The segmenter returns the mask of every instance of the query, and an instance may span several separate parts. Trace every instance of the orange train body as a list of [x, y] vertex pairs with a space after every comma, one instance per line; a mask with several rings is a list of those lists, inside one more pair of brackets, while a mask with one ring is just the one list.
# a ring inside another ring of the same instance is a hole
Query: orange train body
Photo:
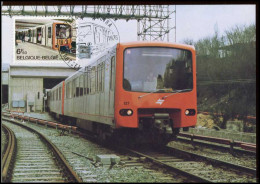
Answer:
[[[196, 125], [197, 115], [191, 116], [186, 116], [183, 112], [187, 109], [194, 109], [197, 113], [196, 72], [196, 58], [195, 49], [192, 47], [187, 45], [158, 42], [146, 42], [142, 43], [138, 42], [130, 42], [130, 43], [118, 45], [117, 50], [117, 64], [116, 68], [117, 74], [116, 83], [115, 98], [115, 120], [117, 127], [123, 127], [138, 128], [139, 117], [152, 116], [156, 112], [168, 112], [173, 120], [174, 124], [173, 123], [174, 128], [188, 127]], [[125, 91], [122, 86], [123, 80], [123, 52], [126, 48], [133, 47], [149, 47], [149, 46], [177, 48], [179, 49], [190, 50], [192, 53], [192, 60], [193, 86], [193, 90], [189, 92], [179, 93], [175, 94], [167, 93], [154, 93], [143, 97], [139, 99], [138, 97], [145, 94], [138, 92], [133, 92]], [[120, 109], [127, 109], [133, 109], [133, 116], [121, 116], [119, 113]], [[163, 104], [155, 103], [160, 99], [161, 99], [167, 95], [172, 95], [163, 100]]]

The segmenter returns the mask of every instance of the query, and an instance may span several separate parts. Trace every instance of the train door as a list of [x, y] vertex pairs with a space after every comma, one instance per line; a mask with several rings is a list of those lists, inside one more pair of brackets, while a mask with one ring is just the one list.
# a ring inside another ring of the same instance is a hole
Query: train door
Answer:
[[29, 42], [31, 42], [32, 36], [31, 30], [29, 28], [28, 33], [28, 38], [29, 36], [28, 41]]
[[46, 26], [46, 35], [47, 33], [46, 40], [46, 46], [51, 47], [52, 47], [52, 26], [50, 25], [48, 26]]
[[37, 33], [35, 28], [33, 31], [34, 32], [33, 43], [37, 43]]
[[42, 40], [41, 44], [44, 45], [45, 45], [46, 36], [45, 32], [46, 34], [45, 30], [45, 26], [42, 26]]
[[114, 114], [114, 101], [115, 85], [115, 72], [116, 66], [115, 68], [116, 64], [115, 66], [116, 61], [115, 59], [115, 55], [113, 55], [110, 60], [110, 70], [109, 91], [109, 114], [112, 115]]
[[31, 30], [32, 35], [31, 37], [31, 41], [33, 44], [34, 40], [34, 30]]
[[95, 113], [98, 114], [103, 114], [103, 108], [102, 108], [104, 104], [104, 100], [103, 96], [104, 92], [103, 94], [104, 89], [103, 85], [104, 79], [103, 80], [104, 72], [103, 74], [104, 70], [103, 67], [105, 59], [104, 60], [105, 56], [103, 56], [98, 62], [99, 64], [97, 65], [96, 80], [96, 88], [97, 92], [96, 95], [96, 99], [95, 103], [96, 103]]
[[41, 27], [37, 27], [39, 28], [36, 28], [36, 32], [37, 34], [36, 39], [36, 43], [37, 43], [41, 44], [42, 42], [42, 31]]

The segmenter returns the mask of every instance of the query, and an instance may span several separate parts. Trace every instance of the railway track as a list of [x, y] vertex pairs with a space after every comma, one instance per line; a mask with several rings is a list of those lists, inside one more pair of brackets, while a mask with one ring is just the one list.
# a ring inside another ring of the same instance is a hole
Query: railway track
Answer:
[[145, 160], [165, 168], [181, 175], [189, 179], [187, 181], [196, 182], [232, 182], [257, 182], [256, 174], [256, 170], [249, 168], [221, 161], [211, 158], [194, 154], [189, 152], [166, 146], [162, 148], [157, 149], [147, 148], [143, 149], [143, 148], [136, 149], [120, 148], [123, 150], [138, 156], [141, 158], [145, 158]]
[[213, 149], [222, 150], [226, 152], [228, 152], [233, 155], [239, 154], [256, 155], [256, 152], [250, 150], [246, 150], [239, 148], [233, 147], [229, 145], [226, 145], [214, 143], [210, 142], [202, 141], [198, 139], [199, 140], [192, 140], [188, 138], [180, 136], [177, 136], [177, 141], [181, 143], [184, 143], [189, 144], [195, 147], [197, 146], [201, 147], [211, 147]]
[[[127, 150], [127, 152], [137, 155], [139, 157], [144, 158], [152, 163], [155, 163], [167, 169], [167, 171], [170, 170], [181, 175], [187, 178], [180, 181], [208, 182], [256, 182], [256, 169], [253, 169], [218, 160], [211, 158], [186, 152], [182, 150], [167, 147], [159, 150], [162, 151], [152, 150]], [[133, 160], [122, 159], [127, 165], [142, 166], [143, 159], [137, 160], [133, 162]], [[81, 164], [74, 168], [80, 172], [90, 172]], [[96, 176], [89, 174], [94, 176], [94, 178], [89, 178], [88, 173], [86, 173], [85, 181], [91, 180], [90, 181], [94, 182]], [[67, 150], [69, 157], [73, 158], [70, 150]], [[247, 151], [243, 151], [243, 153], [247, 153]], [[200, 144], [196, 144], [197, 147]], [[77, 162], [77, 159], [74, 161]]]
[[230, 146], [222, 145], [206, 142], [199, 141], [199, 140], [195, 142], [195, 141], [191, 142], [184, 139], [179, 139], [179, 136], [178, 139], [175, 141], [169, 143], [168, 146], [186, 151], [187, 151], [201, 155], [207, 156], [212, 158], [224, 161], [234, 163], [232, 164], [240, 165], [245, 167], [252, 168], [256, 169], [257, 165], [256, 164], [256, 152], [245, 150], [239, 148], [235, 148], [231, 149]]
[[15, 141], [15, 136], [16, 138], [17, 146], [12, 146], [9, 150], [8, 155], [15, 155], [14, 159], [10, 158], [6, 161], [13, 164], [13, 169], [9, 167], [12, 164], [4, 164], [3, 170], [2, 174], [5, 174], [4, 182], [65, 182], [82, 182], [82, 181], [67, 162], [64, 157], [58, 149], [46, 138], [40, 133], [16, 121], [10, 120], [3, 118], [2, 124], [6, 127], [8, 126], [10, 132], [10, 128], [14, 131], [14, 135], [11, 140], [8, 137], [8, 141]]
[[13, 165], [12, 160], [14, 156], [15, 152], [14, 153], [16, 146], [16, 141], [15, 136], [13, 132], [13, 131], [3, 124], [2, 123], [2, 127], [5, 135], [4, 141], [5, 139], [3, 151], [2, 163], [1, 168], [2, 166], [2, 181], [7, 181], [10, 179], [9, 175], [11, 171]]

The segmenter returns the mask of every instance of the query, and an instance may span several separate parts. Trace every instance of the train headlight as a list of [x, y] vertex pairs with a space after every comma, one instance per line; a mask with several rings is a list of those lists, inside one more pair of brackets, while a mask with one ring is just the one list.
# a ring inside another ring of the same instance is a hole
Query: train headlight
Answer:
[[194, 116], [196, 113], [195, 109], [186, 109], [184, 113], [186, 114], [184, 115], [190, 116]]
[[121, 116], [132, 116], [133, 114], [133, 110], [129, 109], [121, 109], [119, 112]]
[[126, 113], [129, 117], [130, 116], [134, 113], [133, 112], [130, 108], [129, 111], [128, 109]]
[[189, 110], [187, 110], [189, 109], [185, 110], [185, 115], [188, 115], [189, 114]]

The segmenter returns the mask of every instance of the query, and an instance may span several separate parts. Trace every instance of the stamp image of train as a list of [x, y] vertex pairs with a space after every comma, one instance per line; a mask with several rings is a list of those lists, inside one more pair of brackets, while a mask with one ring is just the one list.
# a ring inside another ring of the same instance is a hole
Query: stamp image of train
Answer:
[[50, 113], [65, 122], [68, 122], [81, 128], [95, 133], [99, 139], [105, 139], [108, 137], [118, 136], [122, 139], [132, 142], [151, 142], [164, 144], [174, 139], [181, 128], [195, 127], [197, 119], [196, 69], [196, 61], [195, 50], [193, 46], [172, 43], [160, 42], [129, 42], [127, 43], [119, 43], [95, 59], [92, 59], [89, 65], [82, 68], [66, 79], [51, 89], [48, 94], [48, 105]]
[[25, 41], [33, 43], [42, 45], [48, 47], [49, 47], [55, 50], [67, 50], [71, 49], [72, 45], [72, 30], [71, 25], [67, 24], [68, 23], [52, 22], [54, 23], [50, 23], [32, 28], [28, 29], [27, 31], [19, 32], [17, 34], [18, 39], [22, 37], [22, 34], [25, 34]]

